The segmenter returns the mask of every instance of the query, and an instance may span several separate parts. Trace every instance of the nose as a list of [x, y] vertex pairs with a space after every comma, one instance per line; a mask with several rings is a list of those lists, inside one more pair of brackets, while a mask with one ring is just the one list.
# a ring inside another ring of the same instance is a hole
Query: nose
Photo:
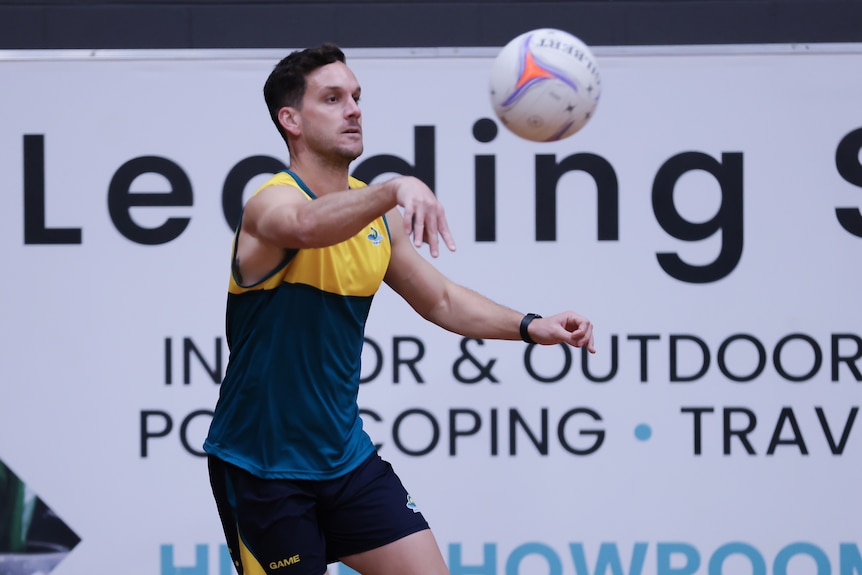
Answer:
[[348, 98], [348, 102], [346, 106], [345, 113], [346, 117], [353, 118], [357, 118], [361, 116], [361, 111], [357, 101], [352, 98]]

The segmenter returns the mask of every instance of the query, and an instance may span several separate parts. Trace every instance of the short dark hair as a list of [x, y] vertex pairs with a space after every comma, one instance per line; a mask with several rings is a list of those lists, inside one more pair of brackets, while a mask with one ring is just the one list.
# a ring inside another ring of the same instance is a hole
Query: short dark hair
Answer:
[[301, 108], [307, 85], [306, 78], [310, 73], [319, 68], [335, 62], [346, 63], [346, 58], [342, 50], [333, 43], [325, 43], [319, 46], [293, 52], [278, 62], [270, 74], [264, 86], [263, 93], [272, 120], [283, 139], [287, 142], [287, 136], [278, 121], [278, 111], [285, 106], [290, 107]]

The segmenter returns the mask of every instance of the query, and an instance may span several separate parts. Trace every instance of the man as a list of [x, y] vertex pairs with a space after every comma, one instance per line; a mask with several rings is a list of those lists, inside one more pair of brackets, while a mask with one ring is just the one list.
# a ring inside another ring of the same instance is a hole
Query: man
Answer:
[[276, 65], [263, 91], [271, 117], [289, 148], [290, 170], [275, 175], [247, 201], [235, 238], [227, 310], [227, 335], [231, 356], [205, 448], [208, 453], [212, 487], [232, 558], [240, 574], [321, 575], [337, 559], [365, 575], [439, 575], [449, 573], [432, 533], [389, 464], [380, 458], [362, 427], [357, 404], [364, 327], [371, 300], [383, 280], [423, 317], [450, 331], [472, 338], [517, 339], [548, 345], [564, 342], [594, 352], [591, 322], [568, 311], [546, 318], [510, 310], [448, 280], [415, 250], [426, 243], [437, 258], [441, 239], [450, 251], [456, 250], [442, 207], [430, 189], [416, 177], [399, 177], [369, 187], [348, 175], [349, 164], [363, 152], [359, 84], [338, 47], [330, 44], [291, 53]]

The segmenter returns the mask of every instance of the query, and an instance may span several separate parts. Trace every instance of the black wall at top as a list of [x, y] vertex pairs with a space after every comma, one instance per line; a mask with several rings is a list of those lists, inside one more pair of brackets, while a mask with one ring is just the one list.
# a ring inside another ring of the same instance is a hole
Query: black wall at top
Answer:
[[345, 47], [434, 47], [501, 46], [520, 32], [539, 27], [555, 27], [571, 31], [593, 46], [690, 44], [862, 42], [862, 0], [585, 0], [563, 1], [493, 0], [400, 0], [354, 0], [350, 2], [331, 0], [185, 0], [173, 2], [162, 0], [0, 0], [0, 49], [291, 48], [333, 41]]

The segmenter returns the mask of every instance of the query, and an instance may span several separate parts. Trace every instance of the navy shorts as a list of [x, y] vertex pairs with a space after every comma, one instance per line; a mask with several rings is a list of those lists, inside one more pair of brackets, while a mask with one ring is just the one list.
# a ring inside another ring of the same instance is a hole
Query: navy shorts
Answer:
[[414, 533], [429, 528], [427, 523], [390, 465], [375, 452], [356, 469], [339, 478], [321, 481], [278, 479], [263, 479], [212, 456], [208, 458], [211, 484], [232, 560], [239, 574], [322, 575], [330, 564], [346, 556], [380, 547]]

